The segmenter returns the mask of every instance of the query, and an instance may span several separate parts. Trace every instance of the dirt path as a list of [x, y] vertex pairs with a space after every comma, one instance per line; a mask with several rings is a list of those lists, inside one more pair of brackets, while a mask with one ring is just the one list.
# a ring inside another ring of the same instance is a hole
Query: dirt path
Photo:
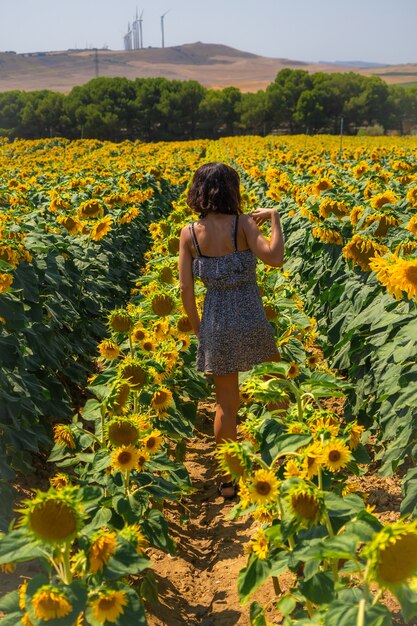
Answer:
[[[249, 605], [240, 606], [237, 591], [237, 579], [240, 569], [245, 566], [247, 558], [244, 552], [244, 546], [249, 540], [255, 527], [249, 520], [232, 521], [226, 518], [234, 503], [226, 502], [216, 492], [216, 466], [214, 458], [213, 419], [208, 411], [198, 419], [196, 436], [187, 455], [186, 465], [197, 491], [186, 502], [190, 516], [188, 523], [182, 526], [173, 518], [171, 532], [178, 546], [178, 554], [174, 558], [153, 552], [154, 570], [158, 582], [160, 605], [148, 606], [149, 626], [246, 626], [250, 624]], [[274, 597], [272, 582], [268, 581], [254, 597], [264, 604]]]

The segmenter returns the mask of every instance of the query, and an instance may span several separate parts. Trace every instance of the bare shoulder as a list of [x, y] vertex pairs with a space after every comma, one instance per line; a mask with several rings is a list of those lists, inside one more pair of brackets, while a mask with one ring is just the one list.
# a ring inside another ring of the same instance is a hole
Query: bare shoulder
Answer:
[[250, 228], [254, 223], [253, 219], [250, 215], [246, 214], [242, 214], [239, 216], [239, 220], [242, 225], [243, 229]]

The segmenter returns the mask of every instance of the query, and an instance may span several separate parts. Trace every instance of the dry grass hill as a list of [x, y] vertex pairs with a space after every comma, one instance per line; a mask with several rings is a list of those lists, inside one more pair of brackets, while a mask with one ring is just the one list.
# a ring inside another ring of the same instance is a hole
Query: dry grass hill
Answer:
[[208, 87], [221, 88], [228, 86], [235, 86], [246, 92], [253, 92], [265, 88], [283, 67], [301, 68], [311, 72], [342, 72], [352, 71], [367, 75], [379, 75], [389, 83], [417, 83], [417, 64], [364, 68], [352, 66], [316, 63], [308, 63], [286, 59], [264, 57], [234, 49], [223, 45], [199, 43], [163, 48], [146, 48], [141, 50], [123, 51], [99, 50], [78, 50], [17, 54], [6, 52], [0, 53], [0, 91], [18, 89], [27, 91], [45, 89], [67, 93], [73, 86], [83, 84], [96, 76], [96, 58], [97, 56], [99, 76], [123, 76], [130, 79], [141, 77], [163, 76], [170, 79], [196, 80]]

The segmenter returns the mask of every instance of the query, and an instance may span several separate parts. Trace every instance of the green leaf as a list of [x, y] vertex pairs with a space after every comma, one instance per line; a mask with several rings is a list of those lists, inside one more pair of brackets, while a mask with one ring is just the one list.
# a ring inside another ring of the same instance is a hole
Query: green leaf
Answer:
[[417, 592], [410, 589], [407, 585], [403, 584], [392, 591], [397, 598], [401, 606], [401, 611], [403, 615], [406, 622], [410, 623], [411, 619], [417, 616]]
[[23, 528], [10, 532], [0, 539], [0, 564], [11, 562], [28, 561], [43, 556], [43, 552], [38, 542], [33, 539], [26, 529]]
[[142, 531], [151, 544], [172, 555], [175, 554], [176, 549], [176, 545], [171, 536], [170, 538], [168, 525], [167, 521], [162, 513], [156, 509], [150, 509], [147, 516], [143, 521], [141, 525]]
[[[325, 626], [356, 626], [358, 622], [358, 612], [359, 604], [354, 604], [337, 601], [333, 601], [330, 605], [324, 619]], [[378, 604], [374, 606], [366, 605], [363, 626], [392, 626], [392, 616], [390, 611], [384, 605]]]
[[295, 598], [291, 595], [286, 595], [281, 598], [277, 604], [277, 608], [283, 616], [290, 616], [296, 607], [297, 602]]
[[251, 626], [268, 626], [265, 618], [264, 611], [263, 607], [257, 602], [253, 602], [250, 607], [250, 622]]
[[12, 591], [0, 598], [0, 611], [7, 613], [13, 613], [19, 610], [19, 593], [16, 589], [16, 591]]
[[103, 570], [104, 576], [109, 579], [115, 579], [120, 578], [129, 574], [137, 574], [139, 573], [151, 565], [151, 563], [148, 559], [137, 553], [133, 545], [119, 536], [118, 539], [118, 546], [114, 555], [112, 555]]
[[262, 560], [253, 555], [250, 555], [248, 565], [239, 572], [238, 581], [238, 588], [240, 601], [243, 605], [247, 602], [250, 596], [268, 577], [271, 571], [271, 563], [267, 560]]
[[301, 592], [307, 599], [317, 605], [326, 604], [334, 598], [334, 580], [331, 572], [319, 572], [309, 579], [307, 580], [300, 580], [298, 585]]

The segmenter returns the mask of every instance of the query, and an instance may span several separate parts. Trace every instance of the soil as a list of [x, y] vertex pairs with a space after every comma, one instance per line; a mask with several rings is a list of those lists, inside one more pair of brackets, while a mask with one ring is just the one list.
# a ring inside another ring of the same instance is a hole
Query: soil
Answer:
[[[149, 551], [158, 588], [159, 601], [146, 606], [149, 626], [250, 626], [249, 607], [251, 601], [256, 600], [263, 605], [268, 605], [267, 618], [270, 624], [281, 624], [281, 617], [274, 605], [275, 594], [271, 578], [262, 585], [246, 605], [240, 606], [237, 589], [237, 579], [239, 572], [246, 564], [247, 558], [244, 548], [260, 523], [243, 518], [233, 522], [228, 516], [236, 501], [226, 501], [218, 494], [216, 486], [217, 476], [214, 458], [213, 417], [211, 406], [204, 406], [198, 417], [195, 438], [190, 444], [185, 463], [196, 490], [182, 502], [183, 507], [174, 506], [165, 511], [170, 523], [171, 533], [177, 544], [177, 555], [170, 556], [154, 549]], [[374, 474], [361, 479], [362, 492], [367, 496], [367, 502], [375, 506], [375, 512], [383, 522], [391, 522], [399, 518], [399, 509], [401, 498], [400, 478], [396, 477], [382, 478]], [[23, 577], [36, 575], [36, 565], [28, 563], [20, 565], [14, 574], [0, 574], [0, 595], [16, 588]], [[406, 624], [401, 617], [398, 604], [393, 596], [387, 595], [383, 599], [392, 613], [392, 624], [396, 626], [417, 626], [417, 620]], [[281, 590], [286, 593], [294, 580], [291, 573], [280, 577]], [[181, 523], [181, 517], [188, 508], [188, 522]]]

